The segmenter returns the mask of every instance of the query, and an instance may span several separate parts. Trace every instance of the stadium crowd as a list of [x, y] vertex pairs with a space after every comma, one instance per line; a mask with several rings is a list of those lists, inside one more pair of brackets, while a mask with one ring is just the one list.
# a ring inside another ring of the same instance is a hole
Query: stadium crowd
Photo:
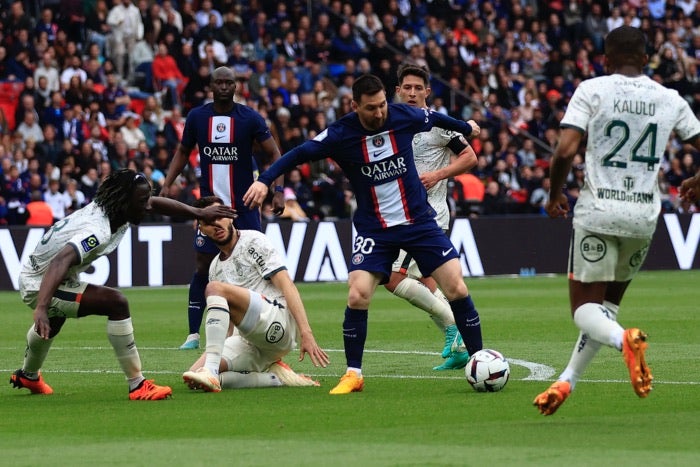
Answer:
[[[209, 77], [215, 68], [225, 64], [235, 70], [237, 81], [236, 101], [254, 108], [266, 119], [283, 153], [312, 137], [351, 110], [351, 88], [354, 78], [369, 71], [381, 78], [393, 100], [397, 67], [405, 60], [428, 68], [432, 76], [431, 107], [436, 111], [481, 124], [481, 134], [471, 142], [478, 157], [477, 168], [450, 181], [450, 199], [455, 215], [541, 214], [549, 192], [548, 166], [566, 104], [580, 81], [605, 73], [602, 46], [606, 32], [625, 23], [644, 30], [649, 41], [648, 76], [679, 92], [700, 115], [700, 3], [695, 0], [564, 1], [500, 0], [321, 0], [317, 1], [211, 0], [0, 0], [0, 224], [48, 225], [90, 202], [102, 181], [117, 168], [130, 168], [144, 173], [158, 192], [181, 136], [187, 111], [211, 99]], [[301, 166], [287, 175], [285, 216], [295, 220], [349, 218], [353, 209], [353, 194], [339, 167], [329, 159]], [[681, 202], [677, 190], [683, 180], [697, 173], [700, 154], [674, 137], [667, 147], [659, 176], [665, 212], [696, 212], [699, 206]], [[188, 167], [168, 195], [188, 204], [197, 198], [197, 153], [193, 151]], [[566, 194], [574, 204], [583, 180], [583, 150], [567, 179]], [[260, 171], [270, 162], [259, 157]], [[274, 220], [269, 207], [262, 215]]]

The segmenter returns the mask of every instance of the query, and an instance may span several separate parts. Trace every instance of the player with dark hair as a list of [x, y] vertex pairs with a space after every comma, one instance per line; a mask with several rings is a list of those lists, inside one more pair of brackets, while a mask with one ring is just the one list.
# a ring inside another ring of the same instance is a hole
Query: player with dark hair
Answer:
[[429, 130], [434, 126], [457, 131], [465, 135], [477, 135], [480, 128], [444, 115], [404, 104], [388, 104], [384, 87], [380, 79], [373, 75], [362, 75], [352, 85], [352, 112], [332, 124], [314, 138], [291, 150], [259, 177], [244, 196], [244, 202], [255, 208], [262, 203], [273, 180], [302, 162], [330, 157], [341, 166], [353, 187], [358, 202], [353, 221], [357, 234], [354, 242], [348, 282], [349, 290], [343, 329], [347, 371], [330, 394], [345, 394], [363, 390], [364, 384], [361, 368], [367, 330], [368, 308], [377, 286], [387, 281], [391, 273], [391, 266], [401, 249], [406, 250], [417, 262], [422, 275], [433, 277], [448, 299], [457, 326], [470, 354], [482, 349], [480, 320], [463, 278], [457, 252], [435, 220], [435, 210], [428, 204], [426, 191], [417, 173], [412, 151], [412, 139], [416, 133]]
[[[220, 251], [211, 264], [206, 292], [206, 352], [182, 377], [192, 389], [201, 389], [207, 392], [219, 392], [223, 388], [271, 387], [280, 386], [319, 386], [312, 379], [295, 372], [281, 360], [299, 343], [301, 361], [307, 353], [315, 366], [327, 366], [328, 357], [315, 341], [301, 297], [278, 253], [265, 235], [255, 230], [238, 230], [231, 219], [221, 218], [212, 222], [200, 221], [200, 230], [210, 238]], [[196, 200], [195, 207], [223, 204], [220, 198], [211, 196]]]
[[[250, 107], [233, 102], [237, 82], [233, 70], [227, 67], [220, 67], [214, 70], [211, 79], [211, 86], [214, 101], [192, 109], [187, 116], [182, 140], [170, 165], [161, 190], [161, 196], [167, 196], [171, 186], [182, 172], [194, 147], [198, 146], [200, 167], [199, 186], [202, 196], [217, 196], [237, 211], [236, 226], [241, 229], [261, 230], [261, 215], [259, 209], [251, 209], [242, 202], [242, 196], [257, 177], [257, 167], [253, 152], [254, 143], [258, 143], [267, 156], [274, 161], [280, 157], [280, 152], [264, 119]], [[188, 314], [189, 334], [181, 349], [195, 349], [199, 347], [199, 334], [204, 308], [204, 292], [207, 282], [209, 265], [219, 249], [197, 230], [194, 241], [196, 268], [190, 284]], [[283, 177], [279, 178], [273, 197], [273, 212], [280, 215], [284, 210]]]
[[152, 188], [144, 175], [127, 169], [122, 169], [109, 175], [99, 188], [94, 201], [54, 224], [45, 234], [22, 268], [19, 279], [20, 295], [23, 301], [34, 310], [34, 324], [29, 328], [23, 367], [12, 374], [10, 381], [15, 388], [27, 388], [34, 394], [50, 394], [54, 391], [43, 379], [40, 370], [55, 337], [59, 333], [67, 318], [80, 318], [91, 315], [107, 316], [107, 335], [129, 384], [129, 397], [133, 400], [156, 400], [170, 397], [171, 387], [157, 385], [151, 380], [146, 380], [141, 371], [141, 361], [136, 347], [128, 302], [121, 292], [113, 288], [90, 284], [80, 280], [79, 274], [87, 269], [94, 261], [116, 249], [131, 224], [138, 225], [146, 213], [152, 210], [165, 215], [178, 215], [211, 221], [217, 218], [234, 216], [235, 212], [230, 208], [219, 206], [197, 209], [170, 199], [150, 196]]
[[[454, 131], [433, 127], [430, 131], [417, 133], [413, 137], [413, 153], [417, 171], [427, 191], [429, 204], [435, 209], [438, 225], [445, 231], [449, 229], [450, 211], [447, 202], [447, 179], [466, 172], [475, 166], [477, 162], [476, 154], [462, 134]], [[448, 359], [434, 370], [462, 369], [466, 364], [470, 356], [463, 348], [464, 344], [455, 324], [452, 312], [445, 296], [431, 277], [422, 277], [416, 263], [406, 251], [402, 250], [393, 265], [389, 281], [384, 285], [389, 291], [428, 313], [433, 321], [444, 334], [444, 344], [441, 357]], [[396, 89], [396, 95], [403, 103], [420, 108], [427, 108], [427, 99], [431, 91], [428, 72], [425, 68], [408, 63], [400, 66], [397, 73], [399, 83]], [[469, 124], [476, 127], [476, 122], [470, 119]]]
[[634, 392], [641, 398], [647, 397], [652, 389], [652, 373], [645, 360], [647, 335], [638, 328], [624, 328], [617, 322], [620, 303], [629, 284], [645, 260], [656, 227], [661, 206], [657, 177], [664, 150], [672, 132], [700, 150], [700, 125], [687, 102], [676, 91], [664, 87], [644, 74], [643, 68], [647, 62], [645, 35], [638, 28], [622, 26], [609, 33], [605, 39], [605, 62], [610, 75], [583, 81], [573, 95], [562, 120], [559, 142], [552, 159], [550, 197], [545, 209], [551, 218], [566, 217], [570, 209], [567, 197], [562, 191], [574, 157], [579, 151], [584, 133], [588, 133], [585, 157], [585, 182], [575, 207], [568, 265], [570, 310], [580, 333], [567, 366], [551, 386], [532, 402], [544, 416], [553, 414], [569, 396], [584, 371], [603, 345], [619, 350], [627, 367]]

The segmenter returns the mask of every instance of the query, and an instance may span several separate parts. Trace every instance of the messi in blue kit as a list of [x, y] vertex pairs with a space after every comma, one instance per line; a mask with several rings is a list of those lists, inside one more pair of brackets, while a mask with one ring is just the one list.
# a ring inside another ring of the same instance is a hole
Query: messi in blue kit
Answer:
[[362, 75], [353, 85], [352, 112], [334, 123], [312, 140], [308, 141], [287, 153], [258, 178], [245, 195], [243, 200], [253, 208], [262, 203], [273, 180], [303, 162], [330, 157], [341, 166], [352, 185], [357, 201], [357, 208], [353, 220], [357, 233], [354, 243], [348, 283], [349, 291], [343, 329], [347, 371], [330, 394], [345, 394], [362, 390], [364, 386], [361, 365], [367, 330], [367, 314], [372, 295], [380, 283], [386, 282], [391, 273], [391, 267], [401, 248], [406, 250], [416, 261], [424, 276], [432, 275], [448, 299], [458, 328], [471, 355], [482, 348], [480, 320], [463, 279], [457, 252], [434, 218], [435, 213], [427, 201], [427, 195], [416, 170], [412, 150], [412, 140], [415, 133], [429, 130], [434, 126], [457, 131], [469, 136], [480, 131], [466, 123], [431, 111], [400, 104], [388, 105], [382, 82], [375, 75]]
[[[280, 157], [280, 152], [264, 119], [252, 109], [234, 102], [233, 98], [236, 87], [234, 73], [229, 67], [220, 67], [213, 72], [211, 85], [215, 101], [192, 109], [187, 116], [182, 140], [168, 170], [160, 196], [167, 196], [170, 186], [182, 172], [194, 147], [198, 146], [201, 172], [199, 179], [201, 196], [217, 196], [237, 211], [236, 228], [261, 230], [261, 217], [259, 208], [248, 208], [242, 201], [243, 195], [255, 180], [257, 171], [253, 153], [253, 146], [256, 141], [273, 161]], [[188, 314], [189, 334], [181, 349], [194, 349], [199, 347], [199, 330], [203, 314], [204, 293], [208, 280], [209, 265], [219, 250], [208, 238], [197, 231], [194, 241], [196, 254], [196, 268], [190, 285]], [[280, 215], [284, 209], [284, 201], [281, 178], [273, 198], [273, 211]]]

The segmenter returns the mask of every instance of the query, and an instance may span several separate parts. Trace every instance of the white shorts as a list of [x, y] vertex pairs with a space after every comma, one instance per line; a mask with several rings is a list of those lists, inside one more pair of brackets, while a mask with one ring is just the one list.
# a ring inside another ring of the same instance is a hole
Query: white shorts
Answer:
[[625, 282], [631, 280], [643, 264], [649, 249], [651, 238], [635, 238], [614, 236], [596, 233], [580, 228], [575, 228], [572, 233], [570, 247], [568, 273], [570, 279], [586, 283], [597, 282]]
[[401, 274], [406, 275], [413, 278], [418, 279], [423, 277], [415, 260], [404, 250], [400, 250], [399, 254], [397, 258], [392, 265], [392, 272], [397, 272]]
[[[263, 299], [257, 322], [252, 330], [244, 335], [236, 326], [232, 335], [225, 340], [222, 358], [226, 363], [229, 371], [244, 372], [261, 372], [266, 370], [270, 365], [283, 357], [296, 347], [297, 325], [289, 312], [280, 305], [275, 305]], [[248, 313], [255, 312], [255, 310], [249, 310]]]
[[[80, 301], [84, 292], [88, 285], [88, 282], [82, 282], [74, 278], [67, 278], [59, 285], [50, 302], [48, 310], [48, 317], [78, 318], [78, 310], [80, 306]], [[19, 283], [19, 290], [22, 301], [32, 309], [36, 307], [39, 291], [34, 287], [28, 287], [27, 281], [20, 274]]]

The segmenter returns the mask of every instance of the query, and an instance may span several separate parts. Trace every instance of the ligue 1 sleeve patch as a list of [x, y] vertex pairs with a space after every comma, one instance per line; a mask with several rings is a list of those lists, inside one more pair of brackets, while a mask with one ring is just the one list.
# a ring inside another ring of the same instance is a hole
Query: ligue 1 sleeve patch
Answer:
[[89, 252], [95, 248], [100, 244], [99, 241], [95, 235], [93, 234], [81, 241], [81, 245], [85, 253]]

